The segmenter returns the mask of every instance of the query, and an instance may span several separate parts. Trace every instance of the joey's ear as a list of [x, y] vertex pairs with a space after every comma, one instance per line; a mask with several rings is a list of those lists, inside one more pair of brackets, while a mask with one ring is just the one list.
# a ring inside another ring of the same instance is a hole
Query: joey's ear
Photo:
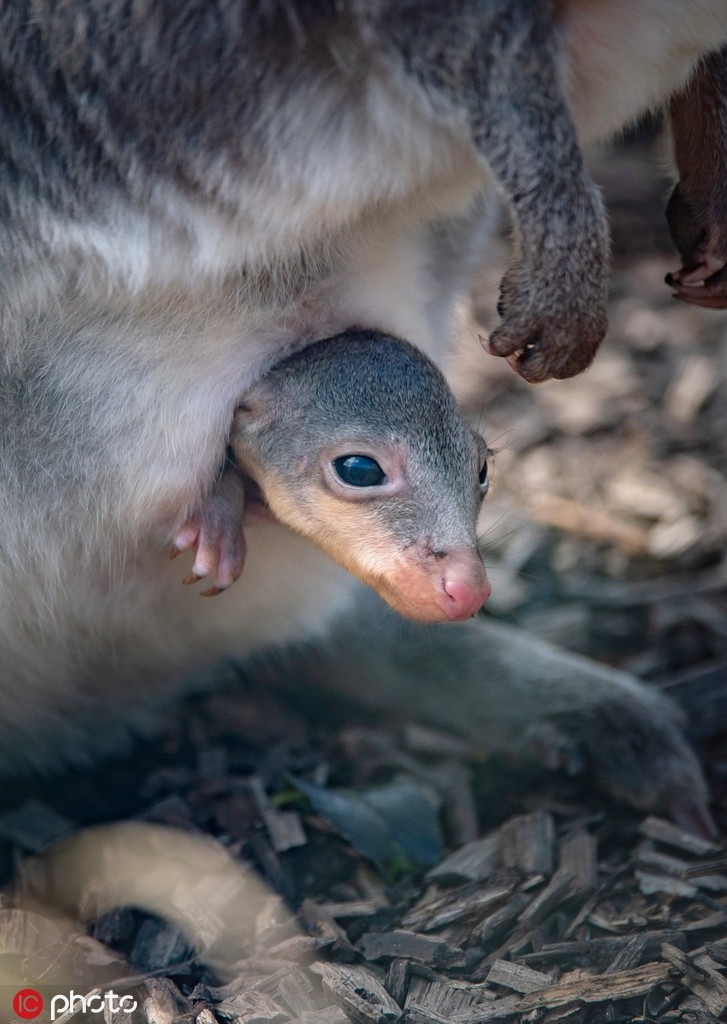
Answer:
[[278, 410], [278, 390], [270, 380], [262, 379], [257, 382], [243, 394], [238, 402], [235, 412], [235, 428], [240, 430], [253, 429], [257, 426], [262, 426], [272, 421]]

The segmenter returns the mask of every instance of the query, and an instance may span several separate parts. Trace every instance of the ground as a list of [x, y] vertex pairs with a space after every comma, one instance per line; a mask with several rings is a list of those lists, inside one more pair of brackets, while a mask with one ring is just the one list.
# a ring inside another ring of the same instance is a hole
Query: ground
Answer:
[[[607, 806], [575, 780], [529, 777], [501, 761], [478, 765], [452, 736], [368, 718], [353, 710], [256, 691], [233, 674], [218, 693], [190, 699], [170, 713], [162, 736], [98, 770], [19, 788], [5, 798], [0, 820], [0, 865], [6, 880], [21, 877], [0, 905], [0, 1002], [10, 1006], [20, 986], [51, 993], [99, 991], [112, 1024], [246, 1022], [355, 1022], [606, 1021], [710, 1022], [727, 1015], [727, 854], [724, 847], [683, 833], [667, 822]], [[592, 370], [578, 379], [529, 388], [501, 362], [481, 355], [474, 317], [463, 340], [486, 373], [469, 376], [469, 402], [481, 407], [487, 441], [496, 450], [493, 487], [483, 518], [483, 541], [494, 590], [488, 613], [570, 649], [624, 668], [671, 693], [682, 703], [710, 779], [716, 821], [727, 831], [727, 315], [677, 303], [662, 280], [677, 264], [661, 211], [667, 187], [657, 133], [646, 132], [610, 153], [592, 153], [593, 173], [604, 186], [613, 226], [614, 264], [609, 336]], [[119, 840], [122, 862], [114, 861], [113, 838], [87, 862], [57, 859], [44, 866], [30, 856], [78, 827], [132, 818], [149, 826]], [[126, 907], [113, 909], [91, 877], [79, 880], [86, 927], [48, 913], [48, 905], [77, 872], [95, 874], [103, 861], [106, 887], [146, 875], [159, 903], [124, 889]], [[474, 315], [485, 328], [492, 323], [499, 267], [493, 263], [477, 285]], [[239, 874], [239, 863], [252, 865], [269, 890]], [[133, 997], [137, 1010], [111, 1005], [109, 992]], [[17, 998], [9, 1019], [30, 1019], [23, 1006]], [[185, 842], [154, 824], [185, 829]], [[64, 1021], [86, 1019], [69, 1006]], [[198, 936], [194, 950], [184, 927]]]

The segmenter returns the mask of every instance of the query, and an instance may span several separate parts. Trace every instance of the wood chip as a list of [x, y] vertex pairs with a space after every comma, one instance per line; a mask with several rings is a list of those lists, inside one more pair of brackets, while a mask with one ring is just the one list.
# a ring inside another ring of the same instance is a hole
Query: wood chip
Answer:
[[306, 932], [325, 941], [333, 952], [337, 953], [339, 959], [353, 959], [353, 948], [346, 933], [321, 906], [311, 899], [305, 899], [301, 905], [298, 917]]
[[563, 934], [563, 939], [571, 939], [578, 931], [583, 922], [589, 919], [599, 901], [597, 894], [594, 894], [588, 898], [570, 923]]
[[310, 956], [332, 946], [332, 939], [325, 937], [307, 936], [294, 936], [284, 940], [268, 950], [271, 956], [303, 962]]
[[479, 803], [474, 791], [471, 767], [462, 762], [448, 761], [440, 771], [432, 772], [432, 782], [442, 797], [441, 815], [445, 826], [446, 834], [450, 836], [453, 845], [459, 847], [480, 837]]
[[176, 1024], [179, 1018], [187, 1007], [187, 1002], [173, 983], [167, 978], [153, 978], [145, 984], [147, 995], [143, 1002], [143, 1009], [149, 1024]]
[[257, 805], [264, 823], [272, 846], [276, 853], [281, 853], [293, 848], [305, 845], [307, 840], [300, 815], [295, 811], [282, 811], [276, 808], [268, 798], [261, 779], [257, 777], [251, 777], [248, 783], [250, 791]]
[[676, 825], [664, 819], [654, 816], [649, 816], [641, 823], [639, 829], [640, 833], [648, 838], [699, 856], [715, 853], [721, 849], [719, 845], [680, 828]]
[[[575, 1004], [550, 1010], [545, 1017], [546, 1024], [582, 1024], [585, 1019], [584, 1007], [580, 1004]], [[543, 1019], [538, 1010], [533, 1012], [538, 1015], [537, 1021]]]
[[413, 978], [409, 990], [405, 1007], [407, 1021], [416, 1021], [422, 1024], [448, 1024], [457, 1013], [494, 997], [480, 986], [471, 985], [464, 982], [458, 983], [447, 980], [435, 979]]
[[645, 895], [653, 895], [657, 893], [693, 898], [697, 895], [698, 887], [673, 876], [636, 870], [634, 873], [639, 883], [639, 889]]
[[388, 899], [379, 897], [368, 899], [334, 902], [329, 902], [318, 904], [320, 911], [331, 919], [346, 919], [372, 916], [388, 905]]
[[580, 1001], [590, 1003], [622, 1000], [645, 994], [669, 977], [669, 966], [665, 963], [650, 963], [638, 968], [609, 975], [580, 977], [573, 980], [565, 979], [558, 984], [521, 996], [503, 998], [492, 1004], [478, 1007], [474, 1010], [456, 1014], [452, 1019], [453, 1024], [478, 1024], [536, 1010], [553, 1008]]
[[406, 999], [409, 983], [409, 962], [404, 959], [395, 959], [390, 963], [384, 983], [384, 987], [392, 998], [399, 1006], [403, 1007]]
[[350, 1024], [351, 1019], [337, 1004], [320, 1010], [308, 1011], [302, 1014], [289, 1024]]
[[607, 503], [619, 511], [647, 519], [656, 520], [670, 512], [672, 521], [686, 514], [687, 506], [681, 499], [681, 495], [675, 495], [673, 483], [641, 465], [626, 465], [606, 483]]
[[275, 974], [262, 979], [254, 985], [255, 990], [263, 992], [271, 997], [276, 1004], [288, 1007], [292, 1014], [297, 1015], [305, 1011], [314, 1009], [316, 1005], [313, 986], [307, 974], [296, 964], [287, 963]]
[[[724, 857], [703, 861], [698, 864], [686, 867], [683, 873], [684, 877], [688, 878], [718, 873], [727, 869], [727, 857]], [[722, 875], [719, 877], [727, 877]]]
[[597, 849], [595, 836], [584, 829], [579, 829], [561, 842], [559, 857], [559, 869], [572, 877], [572, 892], [586, 892], [593, 889], [597, 880]]
[[727, 980], [716, 970], [716, 966], [712, 963], [708, 965], [698, 964], [688, 955], [671, 944], [665, 943], [661, 949], [662, 956], [682, 973], [685, 983], [691, 990], [705, 1005], [710, 1012], [721, 1020], [727, 1009]]
[[500, 940], [504, 932], [531, 902], [531, 897], [521, 894], [515, 894], [504, 906], [484, 919], [471, 933], [471, 942], [487, 947]]
[[253, 990], [247, 989], [225, 999], [216, 1007], [218, 1014], [232, 1021], [236, 1024], [283, 1024], [290, 1020], [290, 1015], [267, 995]]
[[[727, 874], [708, 873], [711, 863], [700, 865], [691, 864], [683, 859], [664, 853], [653, 848], [649, 841], [640, 845], [636, 852], [636, 863], [651, 869], [656, 869], [656, 873], [664, 873], [686, 881], [690, 881], [695, 887], [718, 893], [727, 890]], [[715, 862], [722, 867], [727, 866], [723, 860]]]
[[685, 933], [702, 930], [707, 930], [719, 927], [723, 929], [727, 920], [727, 909], [724, 911], [718, 911], [703, 918], [683, 924], [682, 928]]
[[455, 884], [468, 881], [479, 882], [486, 880], [500, 864], [502, 841], [500, 830], [465, 844], [447, 857], [427, 874], [427, 879], [442, 884]]
[[549, 876], [553, 873], [555, 848], [555, 827], [552, 815], [543, 811], [536, 811], [530, 814], [515, 816], [506, 821], [500, 830], [502, 845], [502, 862], [505, 867], [515, 867], [527, 874], [542, 874]]
[[354, 1024], [387, 1024], [401, 1019], [402, 1011], [371, 972], [362, 967], [349, 965], [343, 966], [319, 962], [311, 965], [310, 970], [319, 976], [324, 988], [344, 1010]]
[[723, 939], [715, 942], [705, 943], [704, 950], [712, 959], [723, 966], [727, 966], [727, 940]]
[[629, 939], [606, 970], [605, 974], [612, 974], [638, 966], [643, 962], [648, 959], [653, 951], [653, 942], [650, 938], [649, 933], [640, 933]]
[[529, 904], [522, 912], [517, 920], [521, 923], [531, 926], [543, 920], [569, 896], [574, 894], [574, 879], [569, 869], [559, 868], [553, 876], [548, 884]]
[[635, 862], [639, 865], [644, 866], [651, 870], [656, 869], [661, 873], [668, 874], [678, 877], [685, 875], [691, 865], [685, 860], [663, 852], [656, 849], [649, 840], [639, 844], [635, 854]]
[[523, 965], [503, 960], [496, 960], [492, 965], [487, 977], [488, 984], [503, 986], [519, 993], [531, 993], [547, 987], [552, 983], [552, 978], [548, 975]]
[[421, 1007], [414, 1005], [407, 1012], [407, 1021], [413, 1024], [450, 1024], [452, 1017], [446, 1017], [429, 1008]]
[[439, 939], [404, 930], [395, 930], [390, 932], [380, 933], [371, 932], [364, 935], [360, 944], [364, 957], [369, 960], [402, 958], [418, 962], [436, 969], [450, 968], [464, 965], [465, 959], [461, 950]]
[[465, 918], [478, 920], [486, 912], [510, 896], [513, 889], [509, 886], [493, 886], [481, 887], [465, 886], [462, 890], [446, 892], [434, 905], [415, 907], [412, 912], [406, 915], [402, 921], [407, 927], [426, 932], [439, 929]]
[[[568, 964], [576, 960], [582, 960], [597, 965], [604, 962], [608, 966], [632, 940], [632, 936], [609, 936], [609, 937], [589, 939], [581, 942], [566, 942], [547, 945], [535, 952], [519, 956], [518, 960], [527, 964], [545, 964], [549, 963]], [[680, 947], [687, 944], [682, 931], [660, 929], [641, 932], [639, 937], [643, 943], [642, 959], [652, 960], [659, 954], [663, 943], [667, 942]]]

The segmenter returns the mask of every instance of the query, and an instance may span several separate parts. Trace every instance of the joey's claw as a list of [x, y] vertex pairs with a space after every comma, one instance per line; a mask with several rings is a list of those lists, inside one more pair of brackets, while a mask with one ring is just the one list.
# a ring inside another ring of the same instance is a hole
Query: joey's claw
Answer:
[[243, 572], [246, 549], [244, 537], [240, 523], [236, 521], [227, 521], [220, 523], [204, 523], [200, 529], [200, 537], [192, 573], [182, 582], [186, 584], [198, 582], [203, 579], [211, 579], [211, 585], [201, 595], [210, 597], [221, 593], [235, 582]]

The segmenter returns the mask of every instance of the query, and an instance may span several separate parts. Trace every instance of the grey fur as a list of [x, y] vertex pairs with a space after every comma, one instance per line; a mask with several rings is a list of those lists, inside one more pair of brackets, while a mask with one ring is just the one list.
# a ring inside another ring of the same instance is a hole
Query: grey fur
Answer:
[[[282, 144], [290, 101], [300, 91], [314, 104], [316, 91], [340, 90], [353, 103], [368, 65], [387, 67], [410, 88], [413, 101], [472, 145], [496, 177], [513, 214], [518, 257], [504, 279], [500, 307], [505, 321], [489, 340], [492, 351], [517, 357], [518, 370], [530, 381], [569, 376], [587, 368], [605, 332], [608, 261], [607, 225], [597, 190], [586, 173], [559, 78], [560, 47], [551, 3], [515, 0], [383, 3], [360, 0], [254, 3], [240, 0], [176, 3], [171, 0], [88, 0], [70, 6], [57, 0], [35, 0], [31, 18], [25, 5], [6, 0], [0, 7], [0, 63], [4, 71], [0, 102], [0, 143], [6, 158], [0, 166], [0, 192], [5, 229], [0, 239], [0, 265], [35, 259], [43, 235], [35, 211], [48, 210], [64, 218], [92, 217], [104, 221], [109, 203], [129, 196], [136, 205], [154, 208], [156, 188], [165, 181], [189, 196], [226, 204], [218, 184], [220, 159], [248, 180], [266, 180], [270, 149]], [[321, 138], [336, 130], [331, 109], [316, 128]]]

